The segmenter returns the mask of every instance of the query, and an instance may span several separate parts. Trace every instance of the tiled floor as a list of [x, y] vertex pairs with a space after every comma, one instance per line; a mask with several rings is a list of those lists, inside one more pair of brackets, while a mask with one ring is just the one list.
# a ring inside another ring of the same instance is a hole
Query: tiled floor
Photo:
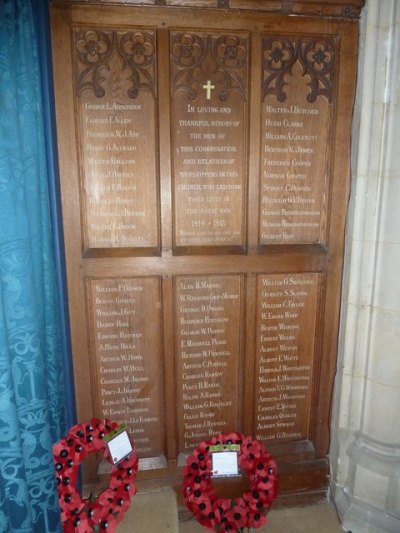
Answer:
[[[178, 521], [176, 501], [176, 496], [173, 489], [163, 489], [140, 493], [133, 499], [130, 509], [126, 514], [123, 521], [117, 528], [117, 533], [204, 533], [208, 531], [194, 520]], [[267, 524], [258, 530], [259, 533], [337, 533], [343, 531], [339, 523], [334, 509], [327, 503], [308, 506], [276, 509], [272, 509], [269, 514]]]
[[[261, 533], [334, 533], [343, 532], [338, 522], [335, 511], [326, 503], [311, 506], [272, 510], [269, 514], [267, 522], [264, 526], [255, 531]], [[188, 522], [180, 522], [178, 533], [204, 533], [207, 531], [194, 521]]]

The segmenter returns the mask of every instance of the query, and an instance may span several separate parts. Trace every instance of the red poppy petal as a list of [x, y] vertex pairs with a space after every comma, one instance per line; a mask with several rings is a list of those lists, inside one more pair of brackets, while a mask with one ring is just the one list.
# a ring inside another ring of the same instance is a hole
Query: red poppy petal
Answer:
[[241, 528], [246, 527], [247, 523], [247, 511], [241, 507], [235, 505], [228, 511], [226, 515], [228, 519], [228, 521], [234, 523], [237, 528]]
[[267, 520], [267, 516], [264, 513], [257, 510], [252, 510], [249, 512], [248, 519], [248, 527], [258, 528], [265, 524]]

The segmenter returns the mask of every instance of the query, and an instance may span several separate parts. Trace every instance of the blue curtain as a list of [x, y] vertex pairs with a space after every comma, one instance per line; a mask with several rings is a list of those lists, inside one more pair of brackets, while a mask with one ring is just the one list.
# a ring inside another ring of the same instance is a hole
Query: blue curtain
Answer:
[[59, 269], [54, 248], [54, 228], [51, 221], [48, 163], [49, 159], [46, 153], [42, 82], [38, 46], [37, 8], [43, 9], [45, 3], [32, 0], [0, 0], [0, 532], [40, 533], [61, 531], [51, 445], [66, 433], [68, 423], [67, 400], [65, 381], [65, 328], [63, 324], [58, 286]]

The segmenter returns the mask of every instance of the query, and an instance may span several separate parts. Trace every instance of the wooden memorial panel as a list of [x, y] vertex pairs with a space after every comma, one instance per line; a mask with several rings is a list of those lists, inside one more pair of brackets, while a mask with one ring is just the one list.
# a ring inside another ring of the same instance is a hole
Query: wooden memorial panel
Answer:
[[81, 157], [82, 178], [81, 193], [85, 224], [84, 229], [85, 249], [130, 248], [154, 248], [159, 246], [158, 205], [158, 158], [156, 126], [156, 33], [152, 30], [133, 30], [127, 31], [80, 27], [74, 29], [74, 45], [76, 72], [76, 98], [79, 126], [79, 146]]
[[[251, 1], [171, 0], [165, 5], [142, 6], [140, 0], [89, 2], [74, 0], [54, 0], [51, 5], [59, 160], [76, 397], [79, 422], [98, 416], [127, 423], [140, 457], [138, 484], [152, 486], [170, 484], [180, 490], [182, 460], [199, 442], [223, 431], [241, 431], [265, 442], [279, 461], [281, 502], [299, 504], [327, 497], [330, 402], [336, 363], [345, 222], [349, 187], [350, 133], [356, 74], [358, 16], [364, 0], [341, 0], [281, 2], [275, 0]], [[84, 471], [84, 482], [96, 482], [97, 467]]]
[[156, 278], [130, 278], [126, 279], [97, 279], [88, 281], [88, 304], [93, 346], [91, 363], [96, 401], [96, 410], [99, 417], [126, 423], [130, 434], [134, 436], [136, 450], [140, 458], [159, 457], [165, 455], [164, 386], [162, 375], [163, 361], [161, 345], [161, 334], [162, 328], [160, 280]]
[[247, 163], [247, 98], [249, 42], [248, 35], [240, 33], [225, 33], [183, 32], [173, 31], [170, 35], [171, 77], [172, 82], [171, 93], [172, 101], [171, 108], [171, 154], [173, 165], [173, 192], [175, 221], [174, 246], [205, 246], [230, 245], [243, 246], [245, 239], [245, 211]]
[[262, 122], [260, 200], [260, 244], [281, 244], [316, 243], [325, 241], [328, 194], [327, 185], [330, 170], [327, 145], [329, 137], [333, 110], [332, 105], [334, 72], [336, 53], [336, 41], [330, 38], [308, 39], [300, 37], [264, 36], [262, 53], [263, 63], [262, 108], [261, 118]]
[[178, 432], [178, 452], [190, 451], [202, 440], [207, 439], [220, 432], [230, 431], [239, 425], [240, 355], [241, 282], [240, 276], [180, 276], [175, 279], [175, 312], [176, 366], [176, 389]]
[[257, 303], [255, 397], [255, 434], [257, 439], [268, 442], [301, 440], [309, 438], [310, 407], [315, 361], [315, 336], [318, 306], [319, 274], [278, 274], [258, 276], [257, 293]]

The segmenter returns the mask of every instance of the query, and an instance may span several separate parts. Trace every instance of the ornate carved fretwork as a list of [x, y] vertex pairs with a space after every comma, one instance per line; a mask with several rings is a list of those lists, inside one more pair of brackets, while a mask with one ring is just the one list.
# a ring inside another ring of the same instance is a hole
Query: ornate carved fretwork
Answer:
[[197, 96], [199, 87], [203, 85], [203, 81], [210, 79], [216, 84], [220, 101], [225, 102], [232, 92], [238, 93], [245, 102], [247, 98], [247, 72], [248, 42], [247, 36], [235, 34], [208, 35], [204, 33], [182, 32], [171, 32], [171, 54], [173, 65], [173, 92], [180, 91], [185, 92], [190, 100], [194, 100]]
[[127, 87], [126, 92], [129, 98], [136, 98], [141, 90], [148, 90], [156, 97], [155, 68], [155, 53], [156, 47], [154, 31], [135, 30], [127, 32], [111, 31], [96, 29], [81, 29], [75, 32], [75, 49], [77, 57], [76, 65], [76, 81], [77, 91], [80, 96], [85, 91], [92, 91], [99, 98], [105, 96], [106, 92], [104, 85], [112, 70], [117, 70], [116, 84], [123, 80]]
[[314, 102], [318, 96], [325, 96], [330, 103], [332, 101], [334, 68], [336, 53], [336, 44], [334, 39], [322, 37], [313, 39], [282, 37], [269, 37], [263, 37], [263, 98], [269, 94], [276, 95], [278, 101], [283, 102], [287, 96], [284, 88], [287, 84], [286, 77], [291, 76], [294, 65], [298, 62], [301, 66], [304, 76], [309, 76], [310, 80], [308, 84], [311, 90], [307, 96], [307, 102]]

